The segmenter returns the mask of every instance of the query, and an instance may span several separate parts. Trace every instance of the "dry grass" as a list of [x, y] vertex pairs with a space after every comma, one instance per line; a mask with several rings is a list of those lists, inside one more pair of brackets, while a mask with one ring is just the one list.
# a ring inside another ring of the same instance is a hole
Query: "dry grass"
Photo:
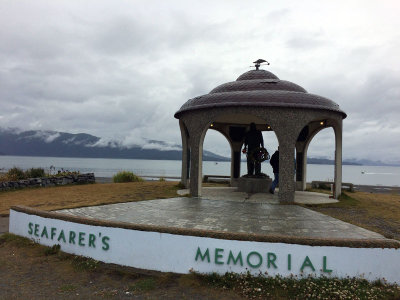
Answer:
[[217, 289], [208, 286], [199, 279], [193, 282], [184, 278], [191, 275], [183, 275], [142, 270], [99, 262], [88, 258], [67, 254], [60, 251], [49, 254], [49, 248], [34, 243], [28, 239], [8, 234], [0, 236], [0, 299], [145, 299], [244, 299], [232, 291]]
[[76, 185], [18, 190], [3, 192], [0, 193], [0, 214], [5, 215], [9, 214], [10, 207], [14, 205], [23, 205], [49, 211], [58, 209], [117, 203], [123, 202], [176, 197], [177, 186], [177, 182], [164, 181], [166, 182], [150, 182], [113, 183], [105, 184]]
[[400, 240], [400, 195], [396, 194], [383, 194], [360, 192], [356, 192], [352, 193], [348, 192], [344, 192], [341, 197], [340, 202], [331, 204], [317, 205], [306, 205], [306, 207], [358, 226], [377, 232], [388, 238], [392, 238]]
[[351, 197], [358, 201], [358, 207], [365, 210], [368, 216], [373, 217], [380, 217], [387, 220], [400, 221], [400, 195], [396, 194], [377, 194], [361, 192], [357, 192], [355, 193], [348, 193]]
[[[78, 185], [18, 190], [14, 191], [0, 192], [0, 215], [8, 215], [10, 206], [17, 205], [22, 205], [48, 211], [59, 209], [80, 207], [134, 201], [176, 197], [177, 186], [177, 182], [163, 181], [153, 181], [149, 182], [116, 183], [85, 185]], [[382, 194], [358, 192], [352, 193], [345, 192], [339, 203], [320, 205], [304, 205], [307, 207], [336, 218], [370, 230], [378, 232], [389, 238], [394, 238], [400, 240], [400, 195], [390, 194]], [[227, 185], [211, 183], [203, 186], [225, 186]]]
[[247, 273], [239, 274], [227, 273], [221, 276], [214, 273], [206, 275], [194, 273], [184, 275], [142, 270], [99, 262], [89, 258], [76, 256], [57, 251], [49, 251], [50, 248], [36, 244], [28, 239], [9, 234], [0, 236], [0, 281], [2, 285], [0, 292], [0, 299], [180, 299], [216, 299], [221, 300], [252, 299], [399, 299], [400, 289], [399, 285], [389, 285], [380, 280], [369, 284], [366, 280], [349, 278], [342, 279], [332, 278], [294, 277], [289, 278], [260, 276], [254, 277]]

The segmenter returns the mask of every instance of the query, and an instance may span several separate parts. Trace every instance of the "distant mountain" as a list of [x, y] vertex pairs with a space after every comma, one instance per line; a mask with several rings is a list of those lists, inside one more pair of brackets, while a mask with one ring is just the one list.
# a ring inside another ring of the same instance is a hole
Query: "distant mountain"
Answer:
[[390, 163], [379, 161], [381, 160], [375, 161], [374, 161], [366, 159], [348, 159], [347, 161], [351, 162], [355, 164], [363, 165], [368, 166], [400, 166], [400, 163], [396, 162], [390, 162]]
[[[145, 159], [168, 160], [181, 160], [182, 151], [180, 145], [166, 143], [162, 141], [148, 140], [142, 145], [125, 146], [115, 141], [105, 142], [98, 137], [84, 133], [76, 134], [52, 131], [21, 131], [10, 129], [0, 129], [0, 155], [33, 156], [73, 157], [110, 158]], [[229, 161], [230, 159], [213, 153], [209, 151], [203, 150], [203, 160], [208, 161]]]
[[[152, 140], [148, 140], [144, 141], [143, 145], [136, 145], [126, 146], [117, 141], [105, 141], [99, 137], [84, 133], [74, 134], [62, 132], [50, 131], [22, 131], [15, 129], [0, 129], [0, 155], [32, 156], [63, 157], [113, 158], [142, 159], [169, 160], [181, 160], [182, 150], [181, 145], [173, 144], [162, 141]], [[374, 161], [362, 159], [349, 159], [343, 161], [343, 165], [400, 166], [400, 164], [390, 164], [379, 161]], [[204, 149], [203, 154], [203, 160], [208, 161], [230, 161], [230, 158], [218, 155]], [[334, 160], [323, 158], [316, 158], [308, 157], [306, 163], [313, 164], [325, 164], [334, 165]]]
[[[308, 159], [307, 157], [307, 163], [310, 164], [321, 164], [334, 165], [335, 161], [330, 159], [322, 158], [313, 158], [309, 157]], [[341, 163], [344, 165], [362, 165], [362, 164], [345, 160]]]
[[[364, 159], [345, 159], [347, 160], [343, 160], [343, 165], [357, 165], [362, 166], [360, 165], [367, 166], [400, 166], [400, 164], [395, 162], [387, 163], [380, 161], [375, 161]], [[334, 164], [334, 160], [323, 158], [307, 158], [307, 163], [312, 164], [328, 164], [332, 165]]]

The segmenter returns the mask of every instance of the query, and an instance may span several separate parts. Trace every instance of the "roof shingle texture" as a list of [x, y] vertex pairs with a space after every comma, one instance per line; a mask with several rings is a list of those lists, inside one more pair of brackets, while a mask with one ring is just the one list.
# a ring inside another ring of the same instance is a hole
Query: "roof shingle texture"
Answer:
[[346, 115], [340, 108], [338, 104], [331, 100], [317, 95], [308, 93], [305, 89], [298, 85], [289, 81], [281, 80], [274, 74], [265, 70], [252, 70], [243, 74], [235, 81], [222, 84], [213, 89], [210, 93], [190, 99], [175, 113], [175, 117], [179, 118], [182, 113], [200, 109], [211, 109], [217, 107], [264, 107], [297, 108], [307, 108], [332, 111], [341, 113], [345, 119]]

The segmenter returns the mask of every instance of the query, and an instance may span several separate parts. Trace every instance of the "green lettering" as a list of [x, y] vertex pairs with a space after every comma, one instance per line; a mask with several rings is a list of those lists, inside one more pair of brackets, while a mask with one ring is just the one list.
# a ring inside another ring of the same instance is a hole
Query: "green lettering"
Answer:
[[288, 269], [290, 272], [291, 268], [291, 254], [288, 254]]
[[[249, 266], [253, 268], [257, 268], [261, 266], [262, 262], [262, 258], [261, 254], [255, 251], [251, 252], [247, 255], [247, 262]], [[259, 261], [258, 264], [252, 264], [250, 261], [250, 257], [252, 256], [255, 255], [257, 256]]]
[[225, 249], [217, 248], [215, 250], [215, 264], [225, 264], [221, 261], [218, 260], [221, 258], [223, 258], [223, 255], [218, 253], [225, 251], [223, 250]]
[[63, 243], [66, 243], [66, 239], [64, 233], [64, 232], [62, 229], [59, 235], [57, 240], [60, 241], [61, 239], [65, 242]]
[[34, 235], [38, 237], [39, 237], [39, 233], [38, 235], [39, 231], [39, 224], [35, 224], [34, 229]]
[[85, 233], [83, 232], [79, 232], [78, 244], [81, 246], [85, 246], [84, 242], [83, 244], [85, 237]]
[[236, 258], [236, 260], [231, 251], [229, 251], [229, 253], [227, 264], [229, 265], [231, 260], [232, 260], [234, 265], [236, 265], [238, 261], [240, 261], [240, 265], [243, 266], [243, 263], [241, 251], [239, 253]]
[[323, 256], [323, 272], [330, 273], [333, 271], [329, 269], [327, 269], [327, 257], [325, 256]]
[[95, 248], [95, 242], [96, 236], [93, 234], [89, 234], [89, 242], [88, 246], [91, 247]]
[[197, 261], [199, 256], [203, 262], [206, 257], [207, 257], [207, 260], [209, 264], [210, 262], [209, 249], [207, 248], [204, 254], [204, 256], [201, 252], [200, 247], [198, 247], [195, 259], [195, 261]]
[[305, 267], [309, 267], [313, 270], [311, 271], [315, 271], [315, 269], [311, 261], [307, 255], [300, 269], [301, 273]]
[[56, 235], [56, 231], [57, 229], [53, 227], [51, 229], [51, 238], [53, 241], [53, 237]]
[[46, 236], [47, 240], [48, 238], [48, 234], [46, 226], [45, 225], [42, 231], [41, 236], [41, 237]]
[[28, 229], [28, 234], [30, 234], [30, 236], [33, 232], [33, 223], [30, 222], [28, 225], [29, 231]]
[[109, 250], [110, 246], [109, 247], [108, 241], [111, 239], [107, 236], [104, 236], [102, 239], [103, 246], [102, 249], [106, 251]]
[[276, 270], [277, 268], [277, 267], [275, 263], [275, 262], [277, 258], [276, 254], [274, 253], [269, 253], [271, 252], [267, 253], [267, 267], [270, 268], [271, 266], [272, 265]]
[[69, 234], [69, 243], [71, 244], [75, 244], [75, 239], [76, 235], [74, 231], [70, 231]]

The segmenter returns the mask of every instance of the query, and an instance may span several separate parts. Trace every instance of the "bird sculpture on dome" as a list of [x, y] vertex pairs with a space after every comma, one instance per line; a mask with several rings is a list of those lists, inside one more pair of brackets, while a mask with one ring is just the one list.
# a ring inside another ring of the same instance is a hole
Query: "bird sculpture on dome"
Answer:
[[260, 64], [266, 63], [268, 66], [269, 64], [270, 63], [263, 59], [259, 59], [253, 62], [255, 64], [256, 70], [259, 70], [259, 67], [262, 65]]

